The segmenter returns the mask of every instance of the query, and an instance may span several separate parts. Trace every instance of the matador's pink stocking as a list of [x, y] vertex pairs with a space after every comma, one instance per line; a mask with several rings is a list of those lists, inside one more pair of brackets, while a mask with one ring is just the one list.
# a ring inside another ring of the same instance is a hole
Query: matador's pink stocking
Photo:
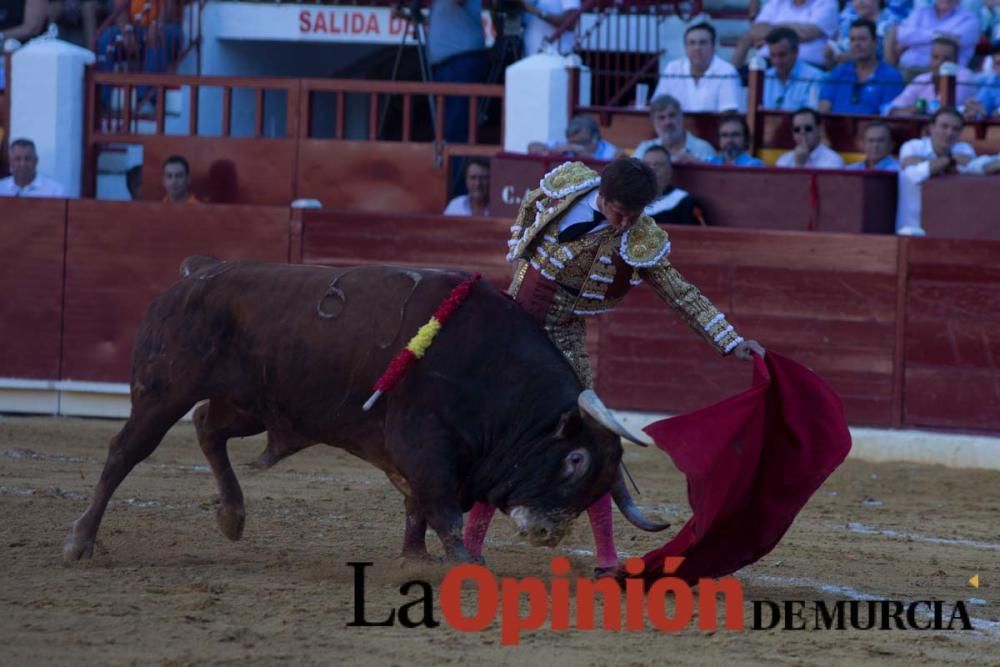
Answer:
[[473, 557], [481, 558], [484, 540], [496, 508], [488, 504], [477, 502], [470, 511], [465, 521], [463, 541], [466, 548]]

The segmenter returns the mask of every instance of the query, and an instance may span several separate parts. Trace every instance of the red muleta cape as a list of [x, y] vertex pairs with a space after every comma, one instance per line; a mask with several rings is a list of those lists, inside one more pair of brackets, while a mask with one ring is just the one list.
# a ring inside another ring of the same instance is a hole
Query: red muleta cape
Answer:
[[755, 355], [752, 387], [746, 391], [705, 409], [653, 423], [644, 429], [687, 477], [689, 502], [694, 515], [671, 541], [644, 556], [646, 581], [662, 578], [664, 558], [681, 555], [686, 559], [674, 574], [693, 585], [700, 578], [725, 576], [760, 559], [774, 548], [809, 498], [846, 457], [852, 444], [840, 398], [816, 373], [791, 360], [769, 351], [764, 359]]

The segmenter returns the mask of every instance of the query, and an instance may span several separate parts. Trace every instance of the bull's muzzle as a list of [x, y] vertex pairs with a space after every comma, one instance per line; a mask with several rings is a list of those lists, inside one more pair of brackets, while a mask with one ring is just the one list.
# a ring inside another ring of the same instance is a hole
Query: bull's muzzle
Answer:
[[568, 526], [539, 516], [524, 507], [515, 507], [510, 511], [510, 516], [518, 526], [519, 535], [534, 546], [543, 546], [552, 547], [557, 545], [567, 533]]

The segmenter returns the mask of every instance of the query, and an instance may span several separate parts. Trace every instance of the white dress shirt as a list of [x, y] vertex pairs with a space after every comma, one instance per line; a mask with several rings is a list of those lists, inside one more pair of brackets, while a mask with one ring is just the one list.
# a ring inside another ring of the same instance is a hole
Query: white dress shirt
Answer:
[[690, 60], [686, 57], [670, 61], [665, 67], [652, 98], [666, 93], [676, 98], [685, 112], [718, 112], [730, 110], [742, 111], [745, 104], [745, 97], [742, 93], [738, 72], [733, 66], [716, 55], [700, 79], [696, 80], [692, 77]]
[[37, 173], [35, 179], [24, 187], [17, 186], [12, 175], [0, 180], [0, 196], [15, 197], [58, 198], [65, 197], [65, 190], [61, 184]]
[[[553, 34], [556, 28], [540, 18], [531, 14], [525, 13], [525, 31], [523, 36], [524, 52], [525, 57], [533, 55], [542, 51], [545, 38]], [[581, 8], [581, 0], [527, 0], [548, 15], [557, 15], [570, 10], [577, 10]], [[566, 54], [572, 51], [574, 40], [574, 30], [570, 29], [562, 34], [558, 42], [553, 45], [560, 54]]]
[[[823, 34], [820, 38], [799, 44], [799, 59], [820, 67], [824, 66], [823, 50], [828, 40], [833, 38], [837, 31], [839, 7], [836, 0], [809, 0], [802, 6], [796, 6], [792, 0], [770, 0], [762, 8], [755, 21], [771, 24], [806, 23], [817, 26]], [[766, 58], [769, 54], [766, 44], [758, 50], [758, 55]]]
[[[898, 180], [898, 196], [896, 226], [896, 234], [920, 236], [926, 235], [921, 225], [921, 184], [931, 176], [929, 160], [936, 157], [930, 137], [908, 140], [900, 149], [900, 163], [911, 157], [920, 157], [926, 161], [900, 169]], [[975, 158], [975, 150], [966, 142], [959, 142], [954, 145], [951, 151], [952, 156], [965, 155]]]
[[[807, 168], [843, 168], [844, 162], [840, 155], [824, 144], [819, 144], [810, 154], [805, 164], [800, 167]], [[776, 162], [776, 166], [783, 167], [799, 167], [795, 161], [795, 151], [789, 151], [779, 157]]]

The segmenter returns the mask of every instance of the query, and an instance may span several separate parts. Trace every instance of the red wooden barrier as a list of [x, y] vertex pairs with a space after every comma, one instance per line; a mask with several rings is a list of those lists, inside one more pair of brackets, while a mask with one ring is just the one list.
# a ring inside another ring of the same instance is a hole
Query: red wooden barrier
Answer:
[[63, 271], [65, 244], [66, 201], [13, 198], [0, 198], [0, 257], [0, 349], [0, 378], [58, 379], [60, 375], [60, 357], [63, 293]]
[[71, 201], [68, 210], [63, 379], [126, 382], [130, 375], [132, 340], [151, 299], [178, 279], [180, 262], [189, 255], [212, 255], [227, 259], [249, 258], [286, 263], [289, 258], [288, 208], [184, 205]]
[[189, 161], [192, 177], [192, 192], [202, 201], [220, 203], [288, 206], [295, 198], [296, 141], [292, 139], [273, 139], [263, 140], [230, 138], [151, 136], [143, 140], [143, 172], [142, 199], [148, 201], [161, 201], [165, 195], [161, 175], [163, 161], [170, 155], [179, 154]]
[[437, 216], [396, 216], [391, 214], [350, 211], [306, 210], [302, 212], [302, 263], [345, 265], [376, 263], [428, 267], [442, 267], [481, 272], [499, 288], [504, 289], [509, 285], [510, 270], [505, 258], [510, 221], [487, 218], [472, 218]]
[[[897, 321], [897, 238], [805, 234], [715, 229], [669, 228], [673, 240], [672, 262], [723, 311], [742, 334], [814, 368], [843, 395], [851, 423], [887, 425], [895, 424], [899, 397], [894, 390], [894, 357]], [[748, 387], [750, 367], [719, 355], [667, 309], [647, 287], [641, 287], [630, 294], [621, 307], [601, 320], [598, 388], [607, 402], [618, 408], [678, 412], [706, 405]]]
[[998, 222], [1000, 207], [1000, 178], [992, 176], [955, 175], [927, 180], [921, 187], [921, 223], [930, 238], [1000, 240], [1000, 226]]
[[905, 370], [905, 421], [908, 425], [1000, 431], [1000, 242], [909, 239], [907, 246], [909, 284], [906, 303]]

